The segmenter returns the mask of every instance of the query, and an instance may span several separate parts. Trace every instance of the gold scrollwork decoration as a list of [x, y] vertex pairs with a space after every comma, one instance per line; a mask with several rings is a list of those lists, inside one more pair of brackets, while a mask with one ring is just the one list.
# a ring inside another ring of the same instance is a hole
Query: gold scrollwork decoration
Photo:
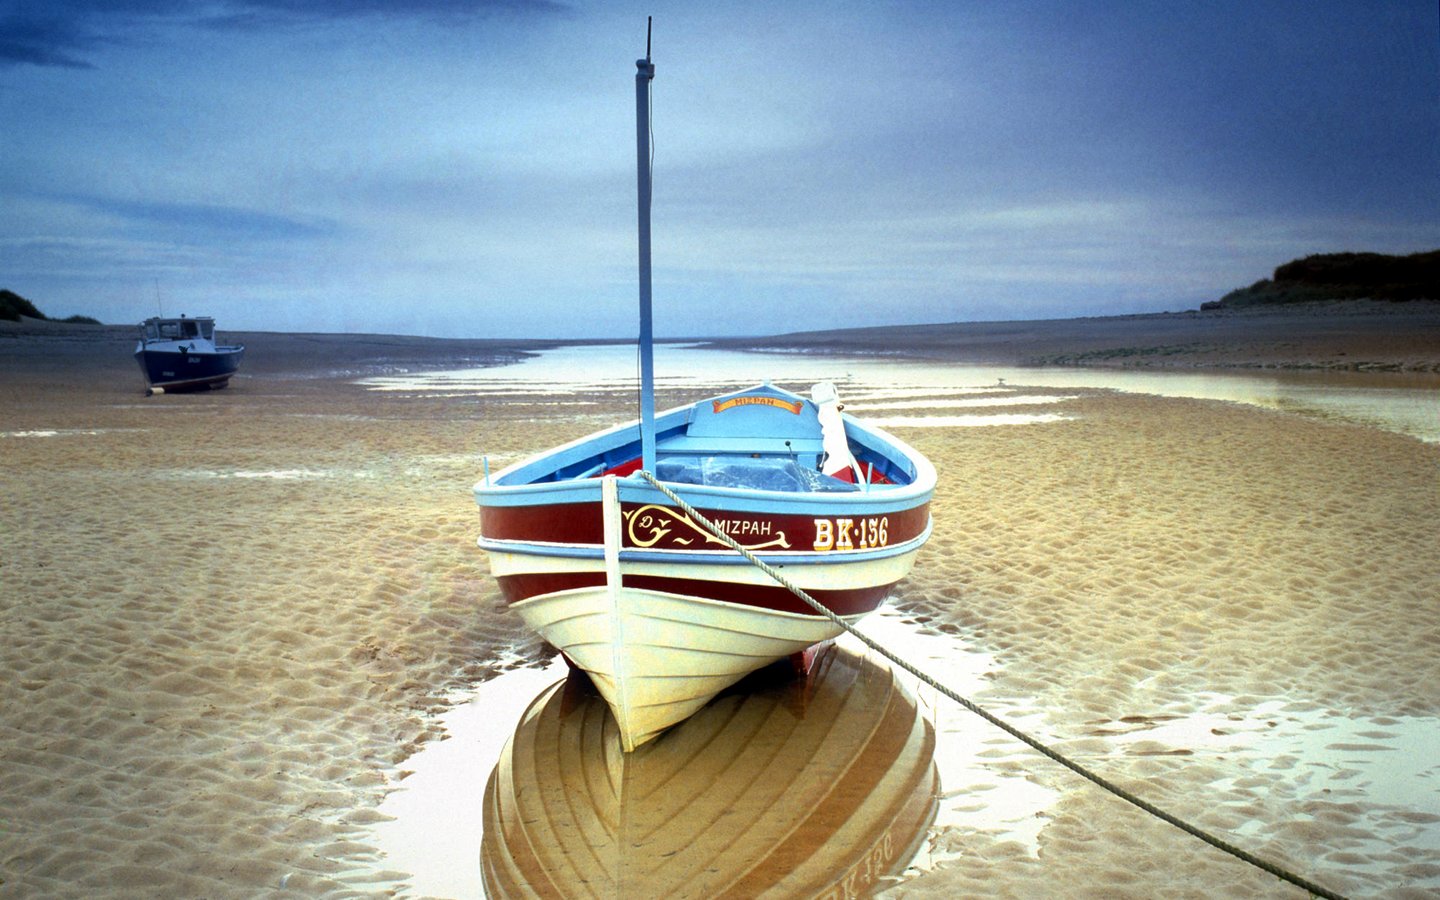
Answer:
[[[724, 543], [683, 514], [669, 508], [651, 504], [622, 513], [627, 523], [627, 534], [630, 545], [640, 548], [652, 548], [678, 527], [682, 526], [692, 532], [694, 536], [677, 533], [671, 537], [671, 541], [682, 546], [690, 546], [697, 537], [708, 543], [724, 547]], [[747, 543], [738, 537], [735, 531], [745, 532], [745, 528], [725, 528], [723, 520], [717, 524], [742, 546], [749, 550], [790, 547], [784, 532], [776, 532], [768, 541]], [[746, 521], [745, 525], [754, 526], [758, 523]]]

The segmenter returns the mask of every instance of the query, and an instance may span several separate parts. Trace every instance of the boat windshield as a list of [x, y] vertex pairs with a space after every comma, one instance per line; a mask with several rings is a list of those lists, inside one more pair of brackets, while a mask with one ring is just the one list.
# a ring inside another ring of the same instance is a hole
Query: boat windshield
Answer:
[[859, 490], [857, 486], [800, 466], [793, 459], [770, 457], [752, 457], [733, 455], [710, 456], [669, 456], [657, 462], [656, 473], [659, 480], [671, 483], [743, 488], [785, 492], [851, 492]]
[[201, 337], [213, 339], [213, 322], [202, 322], [190, 319], [168, 319], [164, 320], [152, 320], [144, 323], [144, 333], [149, 340], [177, 340]]

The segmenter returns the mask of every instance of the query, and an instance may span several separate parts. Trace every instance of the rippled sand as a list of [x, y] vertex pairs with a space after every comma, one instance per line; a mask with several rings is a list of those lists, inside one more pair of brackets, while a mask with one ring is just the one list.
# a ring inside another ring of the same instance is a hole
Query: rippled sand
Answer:
[[[87, 360], [84, 345], [49, 345], [44, 358], [0, 347], [0, 535], [0, 668], [0, 896], [257, 896], [284, 889], [304, 897], [381, 894], [405, 883], [369, 843], [380, 800], [402, 780], [412, 750], [441, 736], [433, 714], [449, 706], [449, 692], [540, 657], [541, 649], [503, 609], [474, 542], [477, 520], [468, 490], [486, 453], [493, 463], [557, 443], [631, 407], [612, 400], [577, 407], [369, 392], [341, 377], [377, 366], [372, 356], [346, 363], [342, 347], [317, 368], [288, 345], [222, 392], [145, 398], [128, 355]], [[1223, 404], [1067, 390], [1064, 420], [1016, 427], [900, 430], [942, 470], [934, 539], [896, 603], [925, 626], [986, 648], [999, 663], [977, 699], [1045, 728], [1078, 755], [1160, 803], [1347, 894], [1403, 897], [1440, 878], [1440, 851], [1423, 843], [1440, 822], [1423, 804], [1387, 805], [1300, 755], [1236, 762], [1224, 740], [1186, 743], [1151, 730], [1168, 716], [1220, 714], [1242, 738], [1274, 720], [1333, 714], [1365, 720], [1363, 740], [1387, 746], [1387, 729], [1440, 715], [1440, 626], [1435, 522], [1440, 521], [1440, 447], [1369, 430]], [[1044, 761], [1002, 742], [989, 751], [994, 769], [1054, 791], [1033, 849], [1007, 835], [949, 825], [931, 837], [936, 862], [895, 889], [900, 896], [1299, 896], [1297, 891], [1133, 810]], [[984, 806], [983, 782], [944, 788]], [[973, 719], [975, 741], [995, 738]]]
[[16, 370], [14, 356], [0, 356], [3, 566], [0, 570], [0, 802], [0, 896], [254, 896], [285, 886], [303, 896], [364, 894], [376, 877], [376, 854], [359, 842], [412, 749], [439, 734], [427, 715], [444, 707], [446, 690], [487, 676], [501, 657], [523, 659], [539, 648], [503, 614], [474, 545], [476, 518], [468, 487], [478, 473], [484, 409], [476, 404], [390, 402], [314, 370], [304, 381], [242, 374], [227, 391], [143, 398], [138, 370], [123, 351], [118, 360], [73, 358], [41, 378]]
[[[977, 699], [998, 709], [1028, 715], [1038, 733], [1059, 738], [1062, 749], [1169, 810], [1335, 890], [1358, 896], [1431, 896], [1440, 882], [1440, 758], [1396, 761], [1422, 773], [1406, 801], [1372, 796], [1364, 777], [1339, 770], [1345, 753], [1404, 754], [1397, 737], [1417, 723], [1433, 738], [1440, 709], [1440, 625], [1435, 523], [1440, 515], [1440, 448], [1393, 435], [1220, 404], [1099, 394], [1085, 398], [1071, 421], [1036, 427], [905, 434], [953, 479], [938, 498], [929, 555], [900, 593], [898, 604], [997, 652], [993, 679]], [[1007, 749], [1003, 758], [1059, 793], [1032, 854], [956, 832], [949, 864], [906, 885], [900, 895], [1103, 896], [1295, 896], [1301, 893], [1136, 810], [1030, 753]], [[1263, 760], [1243, 749], [1275, 727], [1318, 736]], [[1194, 735], [1163, 734], [1160, 724], [1217, 713], [1219, 722]], [[972, 718], [976, 739], [995, 733]]]

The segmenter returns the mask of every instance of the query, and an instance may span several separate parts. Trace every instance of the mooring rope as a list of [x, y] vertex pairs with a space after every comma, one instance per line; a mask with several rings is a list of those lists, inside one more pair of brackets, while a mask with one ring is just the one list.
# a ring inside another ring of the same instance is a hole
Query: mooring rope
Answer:
[[1234, 857], [1327, 900], [1344, 900], [1343, 896], [1252, 854], [1150, 803], [1018, 729], [934, 679], [856, 629], [724, 532], [649, 472], [642, 469], [638, 472], [645, 480], [673, 502], [694, 521], [813, 609], [878, 653], [966, 709], [1040, 753], [1123, 800]]

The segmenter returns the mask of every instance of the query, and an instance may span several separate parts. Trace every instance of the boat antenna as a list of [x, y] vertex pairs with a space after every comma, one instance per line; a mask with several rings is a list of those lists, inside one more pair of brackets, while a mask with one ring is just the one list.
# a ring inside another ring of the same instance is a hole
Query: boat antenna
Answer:
[[636, 63], [638, 221], [640, 328], [639, 341], [641, 372], [641, 424], [642, 468], [653, 473], [656, 467], [653, 349], [653, 330], [651, 306], [651, 248], [650, 225], [652, 158], [650, 152], [650, 125], [649, 114], [650, 84], [654, 77], [654, 67], [650, 57], [651, 17], [647, 17], [647, 55]]

